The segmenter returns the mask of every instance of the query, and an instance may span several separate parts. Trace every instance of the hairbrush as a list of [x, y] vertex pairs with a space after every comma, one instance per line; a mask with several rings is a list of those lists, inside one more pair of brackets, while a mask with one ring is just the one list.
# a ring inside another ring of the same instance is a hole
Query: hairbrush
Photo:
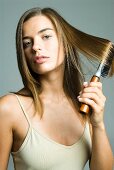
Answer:
[[[110, 70], [112, 63], [112, 62], [114, 58], [114, 46], [113, 44], [110, 50], [109, 49], [108, 55], [105, 56], [99, 65], [97, 71], [95, 75], [93, 75], [90, 81], [91, 82], [98, 82], [100, 81], [100, 77], [104, 77], [103, 78], [107, 77], [110, 71]], [[82, 103], [80, 108], [80, 112], [84, 114], [89, 114], [90, 112], [90, 106], [86, 104]]]

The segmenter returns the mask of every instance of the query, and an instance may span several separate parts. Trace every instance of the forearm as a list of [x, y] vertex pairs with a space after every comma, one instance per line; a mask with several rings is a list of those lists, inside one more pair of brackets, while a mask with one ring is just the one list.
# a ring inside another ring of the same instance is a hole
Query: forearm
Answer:
[[92, 129], [93, 133], [92, 138], [92, 153], [90, 166], [90, 170], [112, 170], [113, 168], [113, 155], [111, 149], [105, 129], [104, 124], [103, 124], [98, 127], [93, 127]]

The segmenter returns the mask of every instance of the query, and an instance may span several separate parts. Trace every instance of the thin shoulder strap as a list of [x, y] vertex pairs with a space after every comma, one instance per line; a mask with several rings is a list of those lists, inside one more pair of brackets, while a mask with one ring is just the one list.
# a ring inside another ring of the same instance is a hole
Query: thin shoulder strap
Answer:
[[29, 118], [26, 112], [25, 111], [25, 110], [21, 101], [18, 95], [15, 94], [15, 96], [16, 96], [20, 106], [28, 122], [30, 127], [31, 127], [31, 123]]

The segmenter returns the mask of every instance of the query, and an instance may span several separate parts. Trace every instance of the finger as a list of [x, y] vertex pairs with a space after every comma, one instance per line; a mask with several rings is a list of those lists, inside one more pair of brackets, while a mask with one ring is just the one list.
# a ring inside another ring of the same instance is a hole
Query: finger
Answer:
[[102, 89], [102, 83], [100, 82], [91, 82], [87, 85], [91, 87], [96, 87], [100, 89], [101, 91]]
[[100, 97], [100, 98], [104, 97], [104, 96], [101, 90], [97, 87], [87, 87], [83, 89], [80, 93], [80, 95], [86, 93], [94, 93]]
[[[83, 90], [84, 92], [84, 88], [85, 90], [88, 86], [88, 88], [91, 87], [96, 88], [95, 91], [96, 93], [98, 88], [100, 90], [102, 91], [102, 83], [100, 82], [93, 82], [87, 83], [89, 82], [84, 82], [83, 84], [83, 88], [81, 92], [80, 92], [81, 94]], [[94, 90], [94, 89], [93, 88], [93, 90]], [[90, 92], [90, 91], [89, 90], [89, 92]]]
[[86, 98], [93, 100], [97, 105], [101, 105], [101, 107], [104, 107], [105, 99], [106, 101], [105, 96], [102, 96], [102, 97], [98, 95], [95, 93], [83, 93], [79, 96], [78, 97], [78, 98], [82, 98], [83, 102], [84, 102]]
[[83, 85], [83, 87], [88, 87], [89, 86], [93, 87], [97, 87], [102, 90], [102, 83], [100, 82], [91, 82], [87, 83], [89, 82], [84, 82]]
[[88, 105], [93, 109], [95, 113], [99, 113], [104, 110], [104, 103], [100, 104], [101, 105], [96, 104], [96, 102], [95, 101], [88, 98], [78, 98], [80, 102], [84, 103]]
[[83, 88], [84, 88], [88, 86], [88, 82], [84, 82], [83, 84]]

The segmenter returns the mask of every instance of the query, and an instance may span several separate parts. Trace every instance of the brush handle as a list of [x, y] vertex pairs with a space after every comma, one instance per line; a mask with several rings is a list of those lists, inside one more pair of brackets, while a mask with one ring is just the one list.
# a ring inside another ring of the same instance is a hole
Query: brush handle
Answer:
[[[90, 110], [90, 106], [86, 104], [82, 103], [80, 108], [80, 112], [84, 114], [89, 114]], [[100, 80], [100, 78], [94, 75], [91, 79], [90, 82], [99, 82]]]

